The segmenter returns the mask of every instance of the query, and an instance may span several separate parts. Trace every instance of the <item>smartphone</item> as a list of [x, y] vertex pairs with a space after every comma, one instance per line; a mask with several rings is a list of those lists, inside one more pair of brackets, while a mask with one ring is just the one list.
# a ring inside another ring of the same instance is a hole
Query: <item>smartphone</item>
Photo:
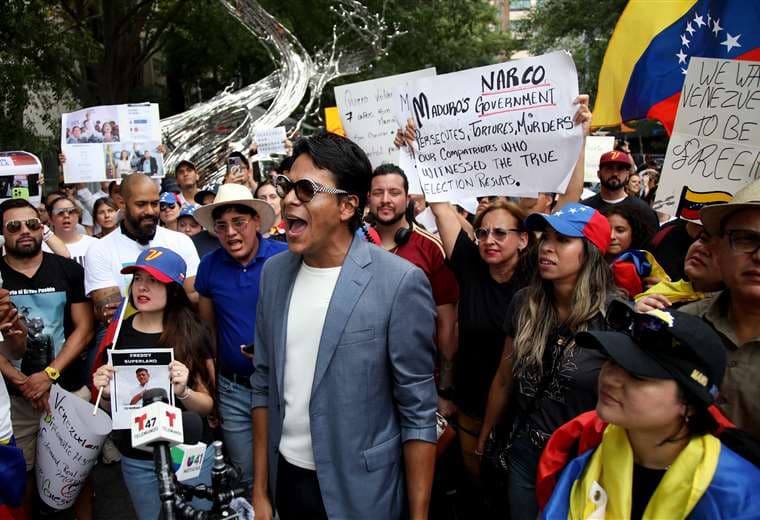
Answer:
[[242, 163], [242, 159], [240, 157], [234, 156], [236, 157], [230, 157], [228, 160], [227, 167], [228, 165], [228, 170], [232, 171], [239, 170]]

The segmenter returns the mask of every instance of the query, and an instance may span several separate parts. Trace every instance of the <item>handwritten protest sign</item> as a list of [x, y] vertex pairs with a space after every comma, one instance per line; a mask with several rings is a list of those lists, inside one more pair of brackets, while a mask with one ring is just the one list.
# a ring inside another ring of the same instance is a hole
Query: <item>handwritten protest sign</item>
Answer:
[[112, 429], [111, 420], [105, 412], [98, 410], [97, 415], [91, 416], [92, 405], [56, 384], [51, 386], [49, 401], [51, 413], [41, 417], [36, 456], [36, 479], [38, 492], [43, 501], [52, 508], [60, 510], [71, 507], [76, 499], [90, 471], [96, 462], [103, 442]]
[[602, 155], [607, 152], [613, 150], [615, 140], [614, 136], [588, 136], [586, 140], [584, 158], [584, 182], [589, 182], [593, 183], [598, 182], [599, 161]]
[[346, 136], [358, 144], [365, 152], [374, 168], [385, 162], [395, 163], [397, 159], [397, 151], [392, 142], [398, 125], [394, 115], [394, 87], [418, 78], [435, 76], [435, 68], [430, 68], [402, 74], [335, 87], [334, 92], [342, 123]]
[[66, 161], [63, 166], [65, 183], [89, 182], [117, 179], [134, 171], [139, 171], [156, 178], [164, 177], [163, 155], [159, 152], [161, 141], [159, 112], [157, 104], [146, 103], [90, 107], [75, 112], [62, 114], [61, 148], [66, 157]]
[[254, 136], [257, 148], [257, 154], [264, 156], [270, 156], [274, 154], [286, 155], [285, 143], [286, 137], [285, 127], [280, 126], [273, 128], [256, 130]]
[[703, 205], [730, 200], [731, 196], [747, 184], [760, 178], [760, 62], [756, 62], [692, 57], [690, 62], [680, 99], [673, 133], [669, 142], [654, 208], [664, 213], [692, 220], [697, 219], [699, 210]]
[[556, 52], [547, 55], [493, 65], [415, 81], [409, 91], [417, 132], [417, 162], [419, 178], [428, 201], [447, 201], [468, 196], [501, 195], [516, 195], [541, 192], [564, 192], [582, 146], [582, 128], [573, 124], [573, 116], [577, 108], [573, 103], [578, 94], [577, 75], [572, 59], [567, 52]]

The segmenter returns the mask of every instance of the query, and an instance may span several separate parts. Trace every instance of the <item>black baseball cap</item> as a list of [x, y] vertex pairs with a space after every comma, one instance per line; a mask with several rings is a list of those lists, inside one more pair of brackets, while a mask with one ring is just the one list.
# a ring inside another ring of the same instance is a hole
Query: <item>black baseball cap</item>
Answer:
[[197, 204], [203, 205], [203, 200], [206, 196], [211, 195], [215, 197], [217, 193], [219, 188], [218, 183], [213, 185], [209, 185], [205, 186], [199, 191], [195, 194], [194, 199]]
[[576, 344], [581, 347], [600, 350], [628, 372], [637, 376], [661, 379], [674, 379], [688, 393], [708, 405], [713, 403], [724, 375], [726, 364], [726, 350], [720, 338], [710, 325], [698, 317], [674, 310], [654, 310], [638, 314], [625, 302], [613, 301], [608, 308], [606, 317], [612, 331], [582, 332], [576, 335]]
[[194, 163], [189, 160], [185, 159], [183, 159], [176, 165], [175, 170], [175, 176], [180, 167], [185, 166], [187, 166], [193, 170], [196, 170], [196, 167]]

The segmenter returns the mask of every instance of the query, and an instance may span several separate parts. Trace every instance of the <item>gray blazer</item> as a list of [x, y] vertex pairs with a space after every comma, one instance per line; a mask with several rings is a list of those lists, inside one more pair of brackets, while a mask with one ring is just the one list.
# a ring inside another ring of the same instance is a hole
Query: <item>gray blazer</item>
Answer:
[[[435, 309], [430, 286], [422, 271], [410, 263], [360, 239], [354, 238], [330, 301], [320, 341], [310, 401], [310, 427], [317, 474], [325, 508], [330, 519], [398, 519], [407, 508], [402, 449], [403, 442], [416, 439], [435, 443], [437, 395], [433, 377], [435, 349], [433, 341]], [[269, 487], [272, 498], [276, 492], [278, 452], [284, 417], [283, 384], [288, 310], [294, 282], [302, 260], [288, 251], [269, 258], [263, 269], [258, 303], [255, 339], [255, 371], [251, 378], [253, 389], [253, 407], [268, 407]]]

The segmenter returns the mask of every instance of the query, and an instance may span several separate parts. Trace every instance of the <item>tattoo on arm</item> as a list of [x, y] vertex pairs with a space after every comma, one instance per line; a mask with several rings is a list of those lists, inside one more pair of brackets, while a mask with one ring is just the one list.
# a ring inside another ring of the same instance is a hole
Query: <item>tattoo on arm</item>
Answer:
[[119, 289], [116, 287], [110, 287], [106, 288], [100, 289], [92, 292], [92, 299], [94, 306], [95, 315], [97, 319], [103, 319], [104, 310], [107, 305], [115, 303], [118, 304], [121, 300], [121, 295]]

